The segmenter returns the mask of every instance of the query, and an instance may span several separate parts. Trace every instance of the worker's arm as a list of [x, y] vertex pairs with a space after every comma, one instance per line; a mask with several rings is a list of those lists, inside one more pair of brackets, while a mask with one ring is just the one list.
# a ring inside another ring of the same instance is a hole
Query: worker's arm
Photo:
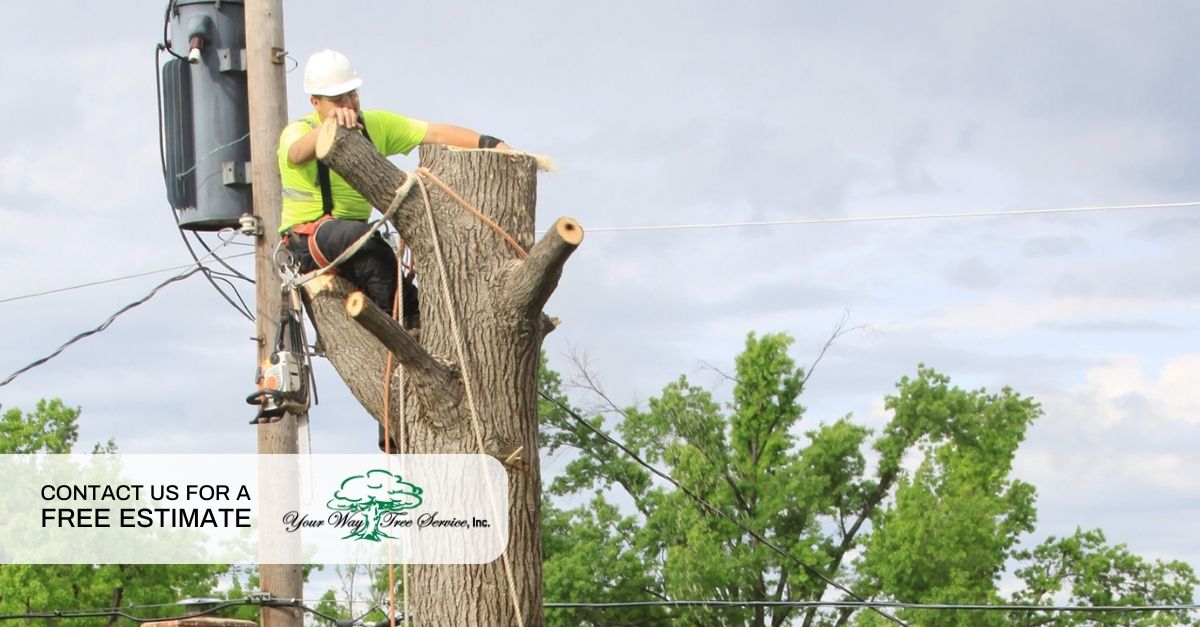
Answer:
[[316, 158], [315, 147], [318, 134], [318, 130], [314, 129], [294, 142], [289, 148], [287, 154], [289, 162], [295, 165], [302, 165]]
[[[302, 165], [316, 158], [315, 150], [320, 128], [319, 126], [294, 142], [288, 149], [288, 160], [295, 165]], [[361, 126], [358, 117], [358, 111], [348, 107], [333, 108], [330, 114], [323, 122], [332, 120], [348, 129], [355, 129]]]
[[[475, 131], [461, 127], [445, 124], [430, 124], [422, 141], [422, 145], [433, 144], [439, 144], [465, 148], [478, 148], [481, 134]], [[506, 150], [512, 149], [502, 140], [495, 148]]]

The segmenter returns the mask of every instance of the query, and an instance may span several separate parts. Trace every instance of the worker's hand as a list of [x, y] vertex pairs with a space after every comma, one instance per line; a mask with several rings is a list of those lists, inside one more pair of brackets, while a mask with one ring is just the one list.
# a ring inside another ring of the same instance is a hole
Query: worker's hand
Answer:
[[500, 143], [495, 146], [495, 149], [500, 150], [514, 150], [505, 142], [501, 141]]
[[360, 126], [357, 109], [349, 107], [339, 107], [331, 109], [328, 119], [332, 120], [337, 124], [345, 128], [353, 130], [361, 127]]

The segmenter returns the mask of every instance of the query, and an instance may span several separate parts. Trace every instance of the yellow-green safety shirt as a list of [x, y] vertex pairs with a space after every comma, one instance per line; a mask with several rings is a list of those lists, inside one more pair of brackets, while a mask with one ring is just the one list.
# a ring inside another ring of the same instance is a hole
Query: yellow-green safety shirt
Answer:
[[[292, 144], [320, 125], [319, 116], [314, 112], [304, 118], [290, 123], [281, 133], [277, 154], [282, 184], [282, 204], [281, 233], [298, 224], [315, 221], [323, 215], [322, 197], [317, 172], [317, 159], [301, 165], [289, 162], [287, 155]], [[384, 110], [362, 111], [363, 121], [371, 141], [382, 155], [407, 154], [424, 140], [429, 123]], [[370, 218], [372, 206], [361, 194], [348, 185], [342, 177], [330, 170], [330, 185], [333, 204], [332, 215], [337, 218], [363, 220]]]

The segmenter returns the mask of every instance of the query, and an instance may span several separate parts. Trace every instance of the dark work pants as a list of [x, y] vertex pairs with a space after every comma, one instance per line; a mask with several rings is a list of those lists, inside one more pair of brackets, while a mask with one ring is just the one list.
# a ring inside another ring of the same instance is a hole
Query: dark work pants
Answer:
[[[377, 232], [352, 256], [338, 267], [337, 272], [360, 289], [385, 312], [392, 314], [397, 280], [397, 261], [393, 250]], [[370, 229], [367, 223], [353, 220], [331, 219], [320, 225], [316, 233], [317, 246], [321, 254], [330, 262], [334, 260]], [[288, 240], [288, 249], [297, 261], [301, 274], [317, 269], [317, 265], [308, 248], [308, 237], [291, 234]], [[409, 328], [419, 325], [417, 290], [410, 277], [405, 277], [403, 290], [405, 318], [404, 327]]]

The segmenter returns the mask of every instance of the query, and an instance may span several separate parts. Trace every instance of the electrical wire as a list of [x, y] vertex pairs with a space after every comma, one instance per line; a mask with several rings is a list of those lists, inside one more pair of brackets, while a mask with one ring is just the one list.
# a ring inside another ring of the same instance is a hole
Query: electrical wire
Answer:
[[218, 273], [213, 272], [209, 268], [201, 266], [201, 269], [210, 282], [221, 281], [229, 286], [239, 303], [234, 303], [232, 299], [222, 291], [220, 293], [231, 306], [252, 323], [254, 322], [254, 316], [246, 302], [234, 284], [228, 279]]
[[[949, 611], [1061, 612], [1066, 613], [1105, 613], [1192, 612], [1200, 610], [1200, 605], [1101, 606], [944, 604], [911, 603], [876, 601], [861, 602], [851, 601], [737, 601], [705, 600], [679, 600], [675, 601], [603, 602], [599, 603], [573, 602], [547, 602], [542, 605], [547, 609], [612, 609], [650, 607], [788, 607], [844, 609], [901, 609]], [[140, 624], [152, 622], [179, 621], [211, 615], [231, 607], [254, 606], [273, 608], [295, 608], [340, 627], [348, 627], [362, 624], [362, 619], [376, 607], [355, 619], [338, 619], [306, 605], [299, 599], [247, 599], [225, 601], [206, 609], [176, 616], [160, 617], [140, 617], [118, 609], [71, 611], [48, 611], [13, 614], [0, 614], [0, 621], [15, 620], [118, 617]], [[173, 604], [130, 606], [140, 608], [165, 607]], [[384, 621], [377, 623], [375, 627], [388, 624]]]
[[[237, 277], [251, 284], [255, 284], [255, 280], [230, 265], [223, 259], [216, 255], [214, 252], [202, 238], [198, 232], [193, 231], [194, 238], [204, 247], [207, 252], [211, 253], [214, 259]], [[240, 232], [230, 228], [220, 230], [220, 233], [230, 232], [230, 236], [222, 239], [221, 247], [232, 245], [256, 246], [256, 244], [250, 243], [236, 243], [231, 240]]]
[[[254, 313], [247, 308], [239, 308], [238, 306], [228, 294], [217, 285], [213, 277], [206, 271], [205, 277], [213, 287], [222, 297], [227, 302], [236, 310], [250, 321], [254, 323]], [[172, 214], [176, 222], [177, 230], [189, 253], [195, 261], [195, 265], [200, 266], [202, 260], [197, 255], [184, 233], [184, 229], [179, 226], [179, 219], [177, 214], [172, 210]], [[210, 253], [203, 258], [213, 257], [218, 258], [215, 252], [233, 240], [231, 236], [228, 240], [223, 240], [223, 244], [215, 250], [206, 248]], [[236, 289], [230, 283], [230, 286], [236, 293]], [[240, 293], [237, 298], [241, 300]]]
[[950, 611], [1060, 612], [1103, 613], [1131, 612], [1190, 612], [1200, 610], [1199, 604], [1172, 605], [1094, 606], [1038, 605], [1016, 604], [946, 604], [879, 601], [737, 601], [711, 600], [652, 600], [628, 602], [545, 602], [543, 606], [549, 609], [609, 609], [651, 607], [779, 607], [851, 609], [908, 609]]
[[228, 608], [242, 606], [256, 606], [272, 608], [295, 608], [340, 627], [347, 627], [361, 623], [361, 619], [342, 620], [310, 607], [295, 599], [250, 598], [239, 600], [232, 600], [219, 603], [210, 608], [177, 616], [165, 617], [139, 617], [117, 609], [86, 611], [57, 611], [31, 612], [16, 614], [0, 614], [0, 621], [12, 620], [94, 618], [108, 617], [122, 618], [140, 624], [152, 622], [181, 621], [211, 615]]
[[[0, 304], [65, 292], [110, 283], [172, 271], [194, 267], [196, 262], [125, 275], [112, 278], [99, 280], [32, 293], [24, 294], [0, 299]], [[229, 256], [225, 259], [230, 259], [254, 255], [253, 251]]]
[[587, 228], [587, 233], [713, 229], [746, 227], [812, 225], [923, 220], [992, 217], [1005, 217], [1031, 215], [1058, 214], [1194, 207], [1200, 207], [1200, 201], [1190, 202], [1072, 207], [1026, 209], [915, 214], [884, 216], [869, 216], [834, 218], [822, 218], [764, 221], [748, 221], [738, 222], [606, 227]]
[[188, 169], [175, 175], [177, 179], [181, 179], [194, 171], [204, 162], [220, 151], [237, 144], [249, 138], [250, 134], [249, 131], [242, 136], [229, 142], [219, 145], [199, 159]]
[[[1063, 605], [918, 603], [888, 601], [857, 601], [835, 600], [805, 601], [738, 601], [707, 599], [692, 600], [681, 599], [616, 602], [543, 602], [545, 609], [617, 609], [663, 607], [780, 607], [850, 609], [866, 609], [871, 608], [949, 611], [1061, 612], [1066, 613], [1112, 613], [1191, 612], [1200, 611], [1200, 604], [1158, 605]], [[179, 606], [178, 602], [153, 604], [133, 604], [121, 607], [70, 611], [70, 615], [109, 615], [113, 612], [126, 613], [133, 610], [154, 609]], [[210, 613], [236, 605], [255, 605], [263, 602], [249, 599], [224, 601], [219, 607], [204, 611]], [[274, 601], [268, 602], [278, 605], [304, 607], [300, 604], [321, 602], [328, 599], [292, 599], [285, 602]], [[68, 618], [68, 612], [34, 612], [40, 616], [54, 615]], [[375, 606], [350, 621], [358, 621], [380, 607]], [[0, 620], [16, 618], [16, 615], [0, 615]], [[326, 615], [320, 615], [327, 620], [341, 622]], [[166, 618], [155, 618], [154, 620], [171, 620]], [[343, 602], [347, 599], [335, 599], [334, 601]], [[200, 616], [199, 612], [188, 616]]]
[[[793, 562], [812, 575], [825, 583], [843, 592], [859, 603], [869, 603], [848, 588], [840, 584], [814, 567], [808, 565], [732, 516], [712, 505], [668, 474], [651, 465], [621, 442], [591, 424], [572, 409], [543, 391], [538, 389], [538, 394], [544, 399], [552, 403], [597, 436], [619, 449], [648, 471], [671, 484], [702, 506], [706, 510], [732, 523], [741, 530], [779, 555]], [[901, 625], [908, 624], [876, 607], [868, 607], [889, 621]]]
[[146, 295], [140, 299], [126, 305], [110, 316], [98, 326], [90, 330], [78, 334], [60, 346], [52, 353], [31, 363], [16, 371], [0, 382], [0, 387], [7, 385], [22, 374], [44, 364], [60, 354], [68, 347], [78, 341], [90, 336], [104, 331], [116, 318], [130, 310], [148, 301], [163, 288], [170, 284], [187, 278], [206, 269], [201, 266], [196, 266], [187, 271], [172, 277], [161, 283], [154, 288]]
[[175, 0], [170, 0], [167, 5], [164, 16], [163, 33], [163, 40], [158, 46], [158, 48], [167, 50], [173, 56], [181, 60], [187, 61], [186, 57], [180, 55], [171, 50], [168, 32], [171, 13], [173, 9], [177, 9]]
[[[921, 219], [978, 217], [991, 216], [1022, 215], [1033, 213], [1059, 213], [1087, 211], [1168, 208], [1200, 206], [1200, 201], [1185, 203], [1153, 204], [1030, 210], [984, 212], [949, 214], [932, 214], [916, 216], [883, 216], [859, 218], [842, 218], [763, 222], [740, 222], [736, 223], [618, 227], [603, 227], [587, 229], [588, 233], [716, 228], [818, 224]], [[0, 299], [0, 304], [77, 289], [189, 267], [195, 264], [189, 264], [154, 270], [39, 292]], [[225, 257], [226, 260], [253, 254], [248, 252]], [[243, 245], [232, 241], [230, 245]], [[241, 278], [250, 279], [239, 274]]]
[[[119, 610], [128, 612], [136, 610], [155, 609], [180, 606], [181, 602], [168, 602], [164, 603], [149, 603], [139, 604], [131, 603], [118, 606], [111, 606], [99, 608], [88, 608], [73, 610], [79, 612], [99, 612], [115, 610]], [[350, 599], [335, 597], [330, 599], [322, 598], [290, 598], [289, 600], [301, 603], [311, 603], [318, 604], [327, 600], [331, 600], [344, 605]], [[211, 602], [215, 603], [238, 599], [212, 599]], [[383, 610], [376, 605], [362, 615], [368, 614], [375, 609]], [[361, 604], [367, 602], [362, 599], [355, 599], [355, 602]]]
[[237, 274], [233, 274], [219, 271], [209, 268], [209, 270], [213, 276], [218, 277], [222, 277], [228, 279], [238, 279], [245, 280], [243, 277]]

